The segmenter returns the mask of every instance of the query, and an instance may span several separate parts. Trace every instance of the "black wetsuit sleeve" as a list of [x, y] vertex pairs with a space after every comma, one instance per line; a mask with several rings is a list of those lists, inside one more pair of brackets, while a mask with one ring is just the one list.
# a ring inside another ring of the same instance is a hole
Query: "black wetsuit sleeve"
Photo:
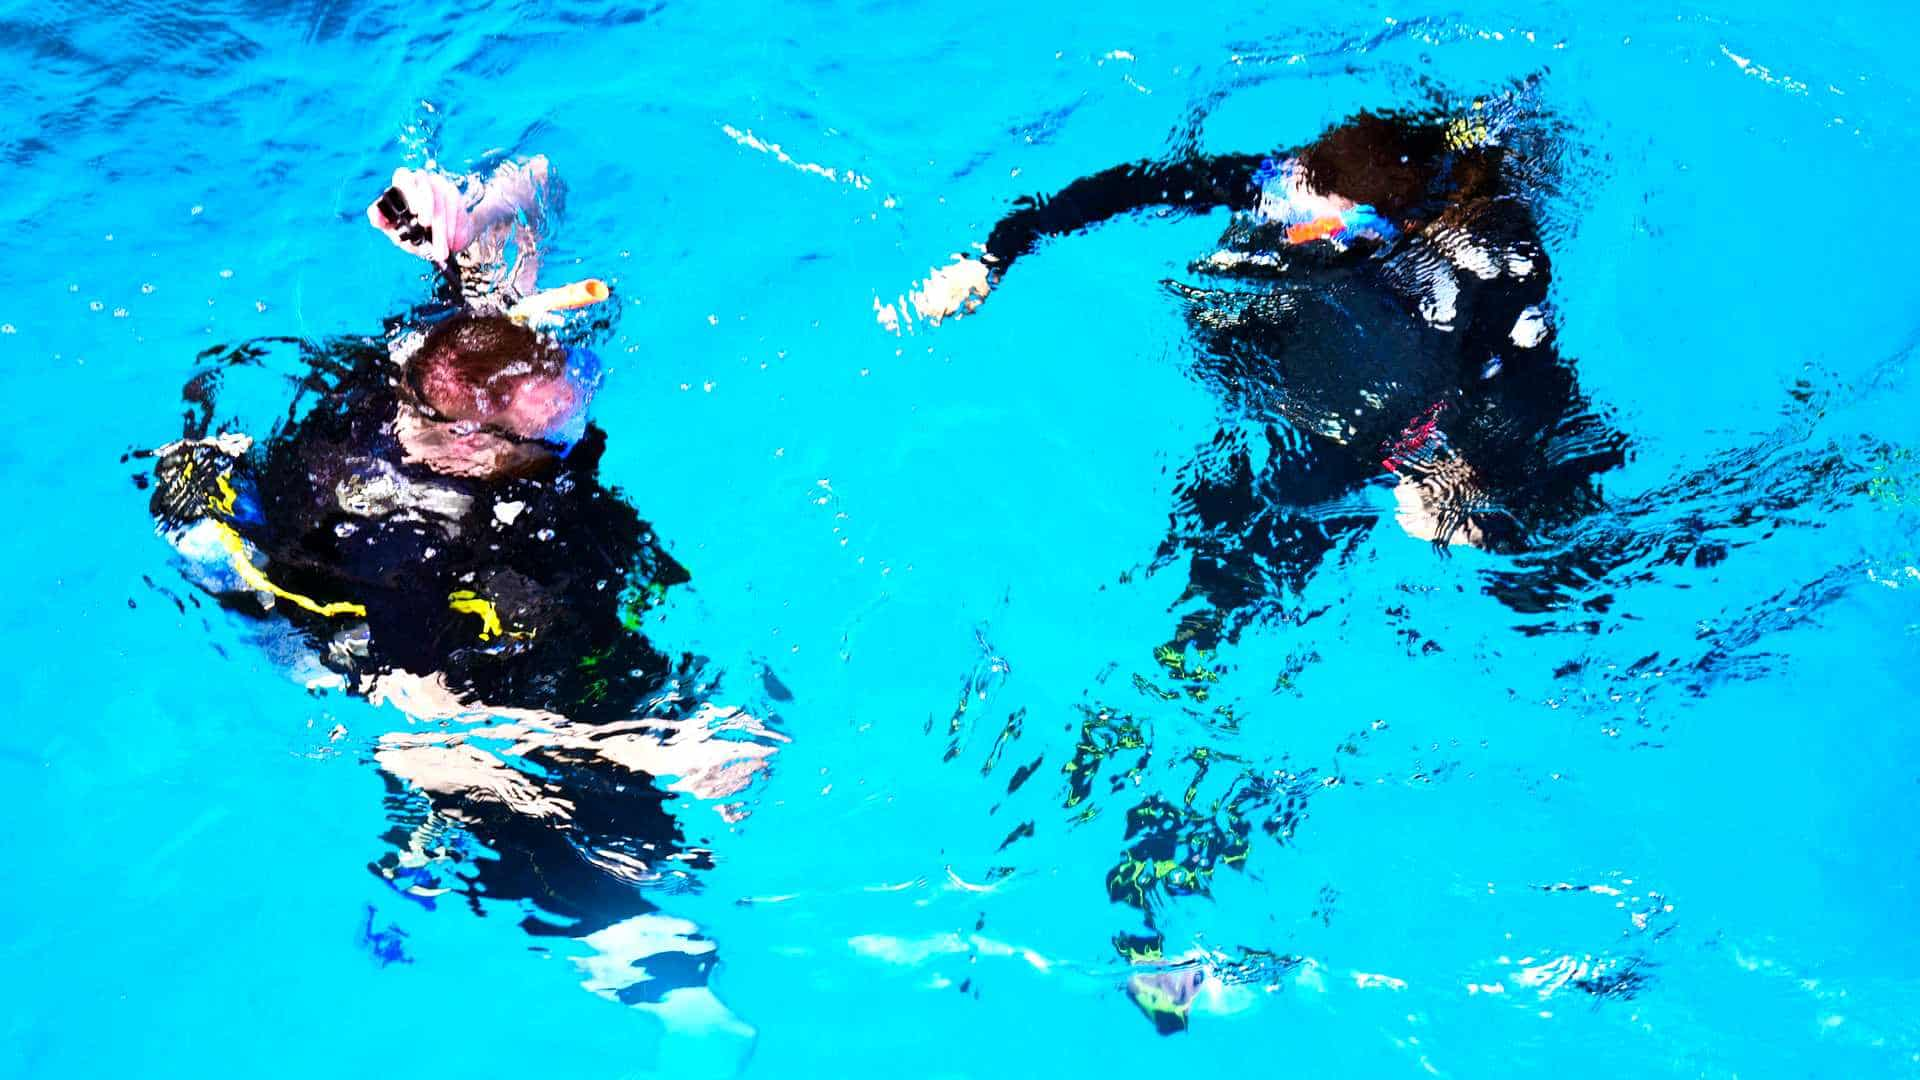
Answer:
[[1041, 238], [1079, 231], [1123, 214], [1149, 207], [1170, 207], [1185, 212], [1204, 212], [1223, 206], [1241, 208], [1252, 205], [1256, 192], [1253, 180], [1264, 158], [1253, 155], [1227, 155], [1162, 162], [1141, 162], [1117, 166], [1075, 181], [1052, 196], [1022, 197], [1015, 210], [995, 225], [987, 240], [985, 260], [997, 276], [1022, 255], [1032, 252]]

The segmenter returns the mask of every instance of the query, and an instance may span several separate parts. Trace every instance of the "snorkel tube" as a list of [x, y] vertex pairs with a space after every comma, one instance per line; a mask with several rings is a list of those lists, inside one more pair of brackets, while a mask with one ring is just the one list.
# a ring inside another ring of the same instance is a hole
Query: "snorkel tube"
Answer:
[[592, 306], [608, 299], [611, 293], [605, 282], [597, 278], [591, 278], [536, 293], [523, 299], [508, 310], [509, 317], [520, 323], [541, 321], [556, 312]]

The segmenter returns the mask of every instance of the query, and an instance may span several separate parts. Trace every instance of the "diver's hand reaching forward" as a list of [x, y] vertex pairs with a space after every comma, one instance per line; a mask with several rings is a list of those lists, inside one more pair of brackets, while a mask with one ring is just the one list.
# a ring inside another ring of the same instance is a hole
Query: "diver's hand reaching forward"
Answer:
[[909, 296], [920, 317], [936, 324], [944, 317], [962, 315], [974, 311], [990, 291], [989, 273], [984, 262], [961, 255], [955, 255], [953, 262], [932, 270], [925, 281]]
[[976, 310], [990, 292], [992, 284], [986, 262], [957, 253], [949, 264], [934, 269], [901, 301], [904, 312], [875, 298], [876, 319], [888, 331], [899, 333], [902, 313], [910, 323], [914, 313], [929, 324], [938, 325], [944, 318], [961, 316]]

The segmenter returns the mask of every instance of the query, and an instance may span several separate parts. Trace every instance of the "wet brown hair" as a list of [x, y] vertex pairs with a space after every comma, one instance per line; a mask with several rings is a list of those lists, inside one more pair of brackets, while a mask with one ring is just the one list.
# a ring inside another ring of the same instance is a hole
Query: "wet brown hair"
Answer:
[[565, 352], [530, 329], [503, 316], [459, 316], [434, 328], [409, 363], [405, 379], [419, 401], [448, 419], [485, 421], [505, 407], [523, 384], [557, 377], [565, 371]]
[[1457, 199], [1484, 193], [1495, 181], [1497, 154], [1472, 149], [1449, 157], [1446, 130], [1439, 117], [1362, 112], [1301, 150], [1299, 158], [1306, 183], [1316, 191], [1338, 195], [1368, 205], [1391, 217], [1407, 216], [1442, 199]]

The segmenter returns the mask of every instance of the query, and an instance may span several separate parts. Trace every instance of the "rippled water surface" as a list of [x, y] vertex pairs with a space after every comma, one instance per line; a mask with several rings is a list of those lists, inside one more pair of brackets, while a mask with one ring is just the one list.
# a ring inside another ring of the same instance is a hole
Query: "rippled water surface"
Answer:
[[[1916, 700], [1920, 621], [1911, 174], [1920, 157], [1906, 12], [1866, 4], [1529, 7], [578, 3], [373, 6], [321, 3], [13, 5], [0, 11], [0, 201], [14, 230], [0, 307], [13, 417], [0, 441], [11, 499], [5, 807], [0, 1068], [18, 1076], [339, 1074], [1028, 1076], [1100, 1074], [1866, 1076], [1920, 1074]], [[687, 1031], [588, 991], [594, 946], [524, 932], [519, 904], [415, 904], [372, 872], [402, 811], [372, 757], [405, 714], [299, 686], [236, 618], [189, 598], [122, 455], [179, 434], [178, 390], [200, 350], [257, 336], [367, 334], [422, 295], [421, 270], [365, 226], [361, 211], [397, 164], [466, 166], [502, 153], [549, 155], [571, 186], [558, 266], [611, 280], [619, 306], [597, 418], [611, 435], [605, 468], [694, 577], [649, 631], [663, 648], [708, 656], [725, 690], [789, 740], [729, 805], [678, 795], [681, 828], [712, 861], [647, 878], [648, 900], [718, 944], [712, 988], [732, 1019]], [[1605, 508], [1522, 560], [1410, 541], [1378, 498], [1373, 526], [1214, 654], [1160, 657], [1183, 611], [1184, 569], [1159, 557], [1195, 456], [1246, 419], [1194, 370], [1185, 324], [1162, 283], [1210, 248], [1225, 218], [1127, 218], [1034, 254], [979, 317], [890, 336], [873, 313], [1026, 194], [1183, 146], [1253, 152], [1301, 142], [1352, 111], [1474, 95], [1533, 74], [1562, 131], [1544, 218], [1561, 338], [1596, 413], [1626, 436], [1628, 463], [1604, 476]], [[1184, 1035], [1159, 1036], [1121, 989], [1132, 969], [1114, 945], [1146, 924], [1213, 978]], [[1537, 611], [1492, 595], [1548, 565], [1605, 569], [1556, 575]], [[1136, 894], [1112, 880], [1162, 858], [1201, 877], [1149, 873]]]

